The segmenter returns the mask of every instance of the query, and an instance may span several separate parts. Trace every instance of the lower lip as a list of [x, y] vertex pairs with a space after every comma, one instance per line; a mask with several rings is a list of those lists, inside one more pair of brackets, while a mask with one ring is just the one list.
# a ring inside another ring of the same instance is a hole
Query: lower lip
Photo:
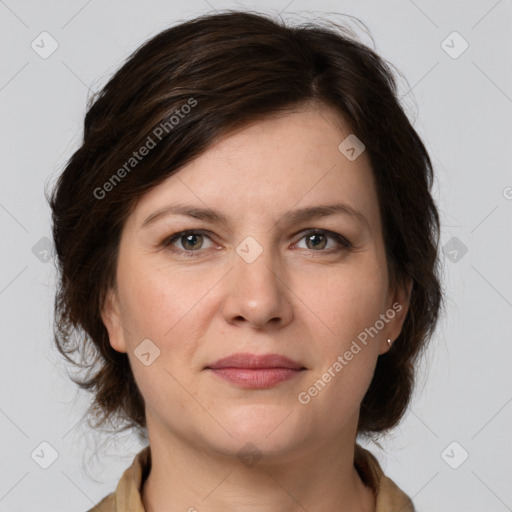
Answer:
[[263, 389], [268, 388], [290, 379], [298, 375], [302, 370], [283, 368], [254, 369], [242, 368], [222, 368], [220, 369], [209, 369], [214, 373], [221, 378], [236, 385], [243, 388], [254, 389]]

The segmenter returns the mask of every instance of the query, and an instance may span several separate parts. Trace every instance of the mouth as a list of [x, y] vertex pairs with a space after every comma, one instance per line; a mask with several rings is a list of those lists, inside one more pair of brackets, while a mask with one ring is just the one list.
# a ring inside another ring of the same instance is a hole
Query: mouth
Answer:
[[205, 368], [211, 371], [214, 375], [239, 387], [250, 389], [263, 389], [268, 388], [289, 380], [301, 374], [306, 368], [299, 363], [287, 357], [277, 354], [270, 354], [262, 355], [238, 353], [219, 360]]

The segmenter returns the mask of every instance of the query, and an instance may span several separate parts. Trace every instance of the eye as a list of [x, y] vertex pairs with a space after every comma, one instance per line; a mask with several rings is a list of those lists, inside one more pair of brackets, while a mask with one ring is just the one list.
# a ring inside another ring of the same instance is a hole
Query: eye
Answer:
[[[306, 241], [306, 248], [311, 249], [315, 252], [325, 252], [329, 253], [336, 252], [343, 249], [348, 249], [352, 247], [352, 244], [344, 237], [336, 233], [324, 230], [317, 229], [308, 231], [301, 239]], [[324, 250], [328, 244], [328, 239], [334, 240], [334, 247], [329, 248], [332, 250]]]
[[[188, 230], [176, 233], [165, 239], [162, 245], [172, 251], [180, 253], [190, 257], [197, 256], [197, 252], [202, 248], [204, 239], [206, 238], [211, 240], [204, 230]], [[175, 241], [181, 243], [183, 249], [174, 246]]]

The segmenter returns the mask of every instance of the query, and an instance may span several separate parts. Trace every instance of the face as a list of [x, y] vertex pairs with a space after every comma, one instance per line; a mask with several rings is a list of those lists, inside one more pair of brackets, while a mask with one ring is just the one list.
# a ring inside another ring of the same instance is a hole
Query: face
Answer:
[[[366, 152], [351, 162], [337, 147], [351, 132], [335, 112], [323, 106], [261, 120], [223, 138], [198, 158], [141, 197], [125, 224], [120, 242], [116, 291], [111, 291], [102, 313], [114, 350], [127, 353], [138, 386], [144, 398], [149, 434], [190, 443], [203, 449], [234, 455], [249, 441], [269, 457], [284, 457], [347, 436], [353, 443], [361, 401], [371, 381], [378, 356], [389, 349], [386, 340], [398, 338], [407, 309], [409, 290], [390, 288], [375, 184]], [[264, 360], [253, 357], [271, 354], [285, 356], [296, 364], [292, 369], [277, 357]], [[246, 355], [216, 369], [216, 362], [234, 354]], [[318, 208], [326, 205], [342, 205], [327, 215]], [[217, 216], [200, 215], [199, 208]]]

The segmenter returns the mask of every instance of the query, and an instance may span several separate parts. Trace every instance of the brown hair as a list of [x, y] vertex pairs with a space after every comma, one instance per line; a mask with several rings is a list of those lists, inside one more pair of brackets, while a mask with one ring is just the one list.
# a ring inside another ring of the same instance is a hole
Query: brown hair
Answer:
[[[292, 27], [259, 13], [231, 11], [204, 15], [165, 30], [141, 45], [90, 101], [85, 118], [83, 144], [69, 159], [49, 199], [52, 211], [53, 232], [60, 280], [55, 300], [55, 342], [60, 352], [72, 363], [88, 369], [87, 378], [72, 380], [95, 395], [88, 412], [96, 419], [95, 428], [117, 418], [122, 431], [134, 427], [142, 437], [146, 431], [144, 401], [135, 382], [127, 355], [113, 350], [100, 315], [107, 289], [114, 286], [118, 248], [123, 225], [140, 196], [180, 169], [226, 133], [267, 116], [309, 104], [325, 104], [337, 110], [349, 124], [351, 130], [365, 145], [376, 180], [390, 281], [403, 284], [408, 277], [414, 280], [410, 304], [401, 334], [387, 353], [379, 357], [373, 379], [361, 405], [358, 433], [370, 435], [388, 430], [399, 422], [406, 409], [413, 391], [415, 362], [433, 333], [443, 299], [438, 270], [439, 216], [430, 192], [434, 175], [427, 151], [400, 104], [395, 80], [388, 64], [341, 25], [332, 28], [310, 23]], [[72, 360], [67, 354], [80, 351], [83, 363]], [[148, 149], [142, 159], [136, 151], [143, 147]]]

